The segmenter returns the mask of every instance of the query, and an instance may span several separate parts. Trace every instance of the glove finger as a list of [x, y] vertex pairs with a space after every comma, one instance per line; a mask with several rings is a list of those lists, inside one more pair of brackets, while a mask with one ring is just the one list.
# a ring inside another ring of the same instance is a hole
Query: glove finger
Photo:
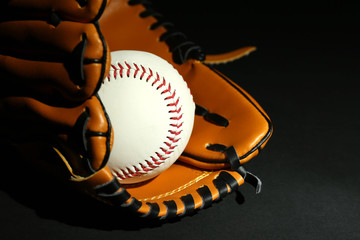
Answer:
[[83, 78], [69, 79], [69, 72], [76, 71], [72, 69], [66, 69], [62, 63], [56, 63], [36, 61], [26, 60], [10, 57], [0, 56], [0, 78], [1, 76], [3, 86], [0, 90], [0, 97], [12, 95], [16, 96], [21, 95], [34, 97], [55, 105], [64, 104], [62, 102], [66, 100], [77, 101], [82, 101], [95, 93], [101, 84], [105, 70], [103, 64], [85, 64], [82, 69]]
[[100, 17], [104, 10], [106, 6], [110, 0], [41, 0], [34, 1], [22, 0], [10, 0], [0, 4], [4, 14], [12, 19], [17, 18], [47, 19], [56, 18], [67, 20], [77, 21], [82, 22], [87, 22], [96, 21]]
[[[64, 98], [77, 101], [86, 99], [97, 91], [109, 68], [110, 62], [109, 52], [106, 43], [101, 34], [96, 24], [87, 24], [67, 22], [63, 22], [55, 28], [44, 22], [40, 21], [22, 21], [18, 22], [6, 22], [0, 23], [0, 54], [0, 76], [4, 84], [18, 88], [20, 86], [25, 89], [30, 88], [41, 95], [54, 96], [54, 91], [60, 93]], [[2, 88], [7, 92], [7, 88]]]
[[62, 160], [72, 169], [74, 175], [87, 176], [92, 174], [99, 169], [105, 166], [109, 155], [113, 136], [110, 121], [99, 99], [95, 96], [79, 106], [68, 108], [53, 107], [31, 98], [25, 97], [13, 97], [3, 98], [0, 102], [0, 112], [3, 117], [1, 123], [2, 138], [14, 143], [40, 141], [53, 145], [58, 154], [62, 156]]
[[103, 40], [101, 34], [96, 25], [92, 24], [77, 23], [65, 21], [54, 27], [43, 21], [11, 21], [0, 23], [0, 50], [4, 55], [8, 55], [30, 59], [44, 59], [50, 61], [63, 61], [70, 57], [70, 56], [75, 50], [81, 46], [80, 53], [84, 52], [83, 54], [83, 58], [88, 61], [99, 61], [103, 58], [104, 52]]

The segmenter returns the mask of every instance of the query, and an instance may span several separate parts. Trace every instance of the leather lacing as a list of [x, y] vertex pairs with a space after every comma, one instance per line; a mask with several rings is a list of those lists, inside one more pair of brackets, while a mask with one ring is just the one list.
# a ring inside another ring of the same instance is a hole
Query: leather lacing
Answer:
[[[94, 189], [97, 195], [114, 206], [119, 206], [137, 212], [144, 205], [148, 205], [149, 209], [143, 213], [138, 212], [138, 216], [149, 218], [170, 219], [178, 216], [191, 215], [199, 209], [207, 208], [215, 201], [222, 199], [229, 193], [229, 187], [231, 192], [238, 191], [239, 186], [237, 180], [229, 172], [222, 171], [212, 182], [220, 194], [217, 199], [213, 200], [213, 194], [209, 187], [205, 185], [197, 189], [196, 191], [200, 196], [202, 200], [202, 204], [200, 207], [196, 207], [194, 196], [190, 193], [181, 197], [179, 199], [183, 204], [184, 212], [178, 215], [178, 203], [174, 200], [165, 201], [161, 202], [166, 206], [166, 212], [164, 216], [159, 216], [160, 212], [160, 207], [158, 203], [152, 202], [143, 202], [131, 196], [127, 190], [121, 186], [114, 176], [112, 181], [96, 186]], [[241, 167], [246, 175], [245, 181], [251, 184], [257, 184], [258, 178]]]
[[141, 4], [147, 9], [139, 14], [142, 19], [148, 17], [153, 16], [158, 21], [151, 25], [150, 29], [154, 30], [160, 27], [164, 27], [167, 31], [161, 35], [159, 40], [165, 42], [169, 46], [169, 50], [173, 53], [173, 61], [178, 64], [182, 64], [189, 59], [193, 59], [201, 61], [205, 61], [205, 54], [200, 46], [197, 45], [193, 42], [188, 40], [185, 34], [179, 31], [175, 28], [174, 24], [166, 20], [163, 15], [153, 9], [151, 2], [147, 0], [130, 0], [128, 5], [134, 5]]
[[[142, 4], [147, 9], [140, 14], [140, 17], [145, 18], [150, 16], [155, 17], [158, 21], [151, 26], [152, 30], [162, 27], [166, 28], [166, 32], [160, 36], [160, 41], [166, 42], [173, 54], [173, 59], [175, 63], [181, 64], [189, 59], [193, 59], [201, 61], [205, 60], [205, 55], [200, 47], [187, 39], [185, 35], [175, 29], [173, 24], [164, 20], [163, 16], [152, 8], [150, 2], [146, 0], [130, 0], [128, 4], [133, 5]], [[154, 218], [159, 217], [160, 211], [159, 203], [142, 202], [130, 195], [115, 178], [113, 180], [94, 189], [97, 195], [113, 204], [137, 211], [145, 204], [149, 206], [149, 210], [145, 213], [138, 212], [141, 217]], [[239, 158], [233, 146], [227, 147], [220, 144], [212, 144], [206, 147], [209, 150], [223, 152], [226, 156], [227, 162], [231, 164], [231, 169], [239, 173], [246, 182], [255, 187], [257, 193], [261, 192], [261, 180], [251, 173], [246, 170], [240, 163]], [[229, 192], [230, 187], [231, 192], [238, 191], [239, 185], [238, 181], [229, 173], [225, 171], [221, 171], [219, 175], [211, 182], [219, 192], [219, 196], [217, 200], [224, 198]], [[226, 127], [230, 124], [227, 119], [217, 114], [209, 112], [206, 108], [196, 105], [196, 115], [200, 115], [206, 120], [220, 127]], [[214, 202], [212, 193], [208, 186], [204, 185], [196, 190], [202, 199], [203, 203], [199, 209], [208, 207]], [[179, 198], [185, 207], [185, 211], [178, 216], [188, 215], [192, 215], [196, 210], [194, 197], [190, 193]], [[159, 219], [170, 219], [177, 216], [178, 208], [177, 204], [175, 200], [161, 202], [166, 206], [166, 214]]]

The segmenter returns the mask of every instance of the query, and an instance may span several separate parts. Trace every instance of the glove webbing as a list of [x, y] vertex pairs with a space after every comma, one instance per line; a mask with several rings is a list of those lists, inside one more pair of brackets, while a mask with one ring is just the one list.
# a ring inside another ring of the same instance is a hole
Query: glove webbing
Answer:
[[[166, 201], [163, 202], [167, 209], [165, 216], [159, 216], [160, 208], [157, 203], [141, 202], [131, 196], [121, 185], [115, 177], [112, 181], [98, 186], [94, 188], [96, 194], [101, 198], [115, 206], [120, 206], [136, 212], [145, 204], [149, 206], [149, 211], [145, 213], [139, 213], [140, 217], [153, 218], [168, 219], [176, 217], [178, 208], [174, 200]], [[190, 215], [193, 214], [196, 210], [209, 207], [214, 201], [222, 198], [231, 192], [237, 190], [239, 186], [237, 181], [230, 173], [223, 171], [212, 181], [219, 193], [218, 199], [213, 200], [213, 196], [208, 186], [202, 186], [195, 191], [201, 196], [203, 203], [198, 209], [195, 208], [195, 202], [193, 196], [190, 194], [180, 197], [180, 199], [184, 205], [185, 211], [178, 216]], [[132, 200], [128, 203], [127, 203], [130, 199]], [[230, 192], [228, 190], [230, 188]]]
[[174, 24], [165, 20], [164, 19], [163, 15], [153, 9], [150, 1], [146, 0], [131, 0], [127, 2], [131, 5], [143, 4], [145, 10], [138, 15], [142, 18], [150, 17], [150, 16], [154, 17], [157, 21], [150, 26], [150, 30], [155, 30], [161, 27], [165, 28], [167, 31], [160, 36], [159, 40], [165, 42], [169, 46], [169, 50], [173, 53], [173, 61], [178, 64], [182, 64], [189, 59], [195, 59], [201, 61], [205, 60], [205, 55], [201, 47], [191, 41], [188, 40], [185, 34], [175, 29]]

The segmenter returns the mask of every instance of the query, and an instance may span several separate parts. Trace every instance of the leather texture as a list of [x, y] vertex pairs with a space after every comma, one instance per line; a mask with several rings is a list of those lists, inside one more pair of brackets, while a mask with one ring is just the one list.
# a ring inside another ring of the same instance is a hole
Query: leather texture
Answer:
[[0, 92], [0, 103], [2, 139], [13, 142], [20, 142], [39, 141], [48, 142], [59, 154], [76, 178], [88, 177], [106, 165], [113, 138], [111, 124], [99, 98], [95, 95], [109, 69], [110, 63], [109, 50], [96, 20], [104, 11], [107, 1], [87, 1], [87, 4], [80, 7], [77, 1], [44, 1], [7, 1], [1, 4], [0, 39], [0, 77], [2, 85]]
[[[99, 28], [97, 21], [93, 21], [95, 17], [101, 15], [106, 5], [107, 0], [88, 1], [86, 6], [77, 11], [79, 4], [75, 1], [47, 1], [6, 1], [7, 6], [2, 6], [0, 26], [0, 79], [9, 85], [5, 92], [11, 90], [19, 93], [19, 87], [23, 87], [27, 93], [31, 91], [38, 98], [62, 98], [74, 101], [83, 101], [96, 93], [105, 74], [109, 68], [109, 50]], [[77, 22], [67, 20], [76, 18]]]
[[[254, 48], [248, 47], [224, 54], [208, 56], [208, 61], [199, 47], [187, 40], [184, 35], [170, 30], [169, 24], [153, 17], [157, 15], [146, 1], [136, 0], [95, 0], [81, 1], [69, 0], [13, 1], [1, 2], [2, 16], [0, 24], [0, 76], [3, 86], [0, 91], [0, 111], [3, 117], [0, 124], [4, 139], [19, 144], [26, 159], [33, 153], [51, 149], [57, 159], [52, 167], [56, 169], [59, 160], [66, 169], [66, 179], [71, 179], [75, 186], [105, 203], [129, 209], [144, 217], [153, 217], [163, 219], [192, 214], [196, 210], [208, 207], [214, 202], [237, 190], [246, 181], [260, 190], [261, 182], [256, 176], [245, 170], [243, 164], [255, 157], [266, 144], [272, 133], [272, 125], [270, 119], [258, 103], [243, 89], [224, 75], [205, 63], [223, 63], [237, 59], [251, 52]], [[185, 79], [193, 95], [197, 108], [193, 132], [184, 153], [174, 165], [154, 179], [139, 184], [121, 185], [111, 174], [106, 164], [113, 141], [111, 123], [99, 98], [96, 94], [109, 70], [110, 61], [109, 52], [117, 50], [141, 50], [160, 56], [172, 64]], [[23, 142], [33, 144], [35, 140], [42, 143], [39, 149], [24, 147]]]

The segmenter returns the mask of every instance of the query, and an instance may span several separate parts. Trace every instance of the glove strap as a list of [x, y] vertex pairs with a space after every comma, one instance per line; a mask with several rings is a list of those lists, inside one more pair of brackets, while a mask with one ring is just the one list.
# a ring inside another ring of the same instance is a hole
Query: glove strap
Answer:
[[262, 183], [260, 179], [258, 177], [251, 173], [246, 170], [240, 163], [240, 161], [237, 153], [234, 147], [232, 146], [227, 148], [224, 152], [226, 156], [226, 158], [229, 162], [231, 166], [231, 169], [237, 172], [243, 177], [245, 182], [249, 183], [251, 185], [255, 188], [257, 194], [261, 192]]
[[218, 126], [227, 127], [229, 124], [229, 120], [218, 114], [209, 112], [207, 109], [199, 105], [196, 105], [195, 115], [196, 113], [196, 115], [204, 117], [205, 120], [213, 124]]

